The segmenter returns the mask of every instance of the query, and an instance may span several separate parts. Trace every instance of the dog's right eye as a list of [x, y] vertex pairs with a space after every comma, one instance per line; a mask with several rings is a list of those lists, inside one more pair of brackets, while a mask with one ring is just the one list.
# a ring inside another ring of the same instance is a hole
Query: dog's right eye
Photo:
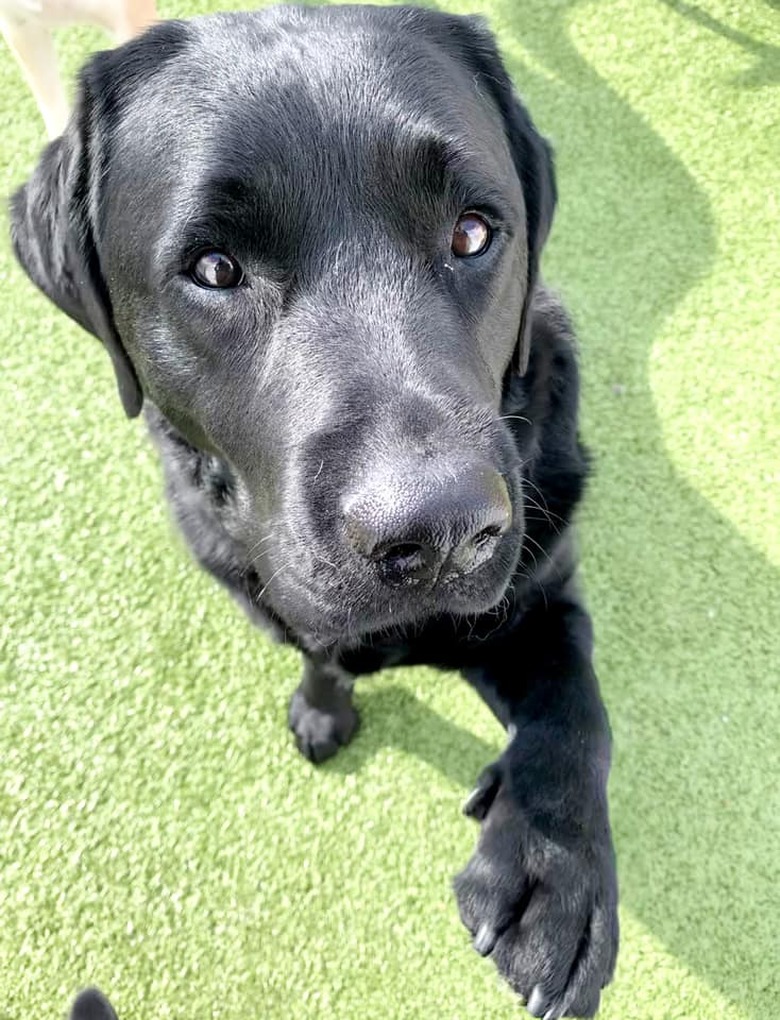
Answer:
[[192, 265], [189, 274], [195, 283], [204, 288], [217, 289], [227, 289], [234, 288], [240, 285], [244, 277], [243, 271], [237, 261], [230, 255], [224, 252], [214, 250], [202, 253]]

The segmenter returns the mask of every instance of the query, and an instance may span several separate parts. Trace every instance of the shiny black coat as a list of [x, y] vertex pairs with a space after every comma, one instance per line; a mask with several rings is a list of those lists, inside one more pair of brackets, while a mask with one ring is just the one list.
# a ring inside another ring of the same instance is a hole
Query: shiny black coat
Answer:
[[[606, 799], [610, 733], [591, 664], [591, 624], [575, 588], [571, 522], [587, 475], [587, 459], [577, 436], [578, 376], [571, 327], [559, 303], [539, 282], [539, 261], [556, 206], [552, 154], [513, 91], [490, 35], [480, 21], [404, 8], [286, 8], [160, 25], [133, 43], [93, 58], [81, 76], [78, 104], [66, 134], [47, 148], [35, 173], [13, 201], [12, 228], [17, 254], [36, 285], [107, 347], [127, 414], [145, 411], [163, 462], [172, 509], [197, 559], [261, 622], [303, 652], [304, 678], [290, 705], [290, 724], [302, 753], [319, 762], [353, 737], [359, 720], [351, 701], [354, 677], [392, 664], [423, 663], [460, 670], [508, 729], [507, 750], [480, 777], [466, 810], [482, 823], [476, 854], [454, 883], [461, 915], [475, 941], [539, 1017], [592, 1016], [613, 970], [617, 946], [616, 883]], [[477, 215], [490, 240], [476, 255], [458, 255], [452, 234], [464, 214]], [[223, 284], [210, 287], [202, 259], [223, 266]]]

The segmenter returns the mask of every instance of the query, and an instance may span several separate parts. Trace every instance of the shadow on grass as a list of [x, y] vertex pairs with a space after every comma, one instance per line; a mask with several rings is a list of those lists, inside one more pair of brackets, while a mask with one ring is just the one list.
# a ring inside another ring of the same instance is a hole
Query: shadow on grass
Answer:
[[[611, 789], [623, 903], [675, 955], [721, 993], [755, 1017], [771, 1015], [777, 1002], [770, 958], [774, 924], [769, 906], [776, 896], [776, 819], [771, 805], [776, 798], [766, 757], [776, 753], [776, 743], [761, 707], [773, 704], [780, 657], [778, 611], [768, 594], [779, 589], [777, 571], [677, 473], [666, 450], [648, 379], [648, 358], [655, 336], [689, 291], [710, 273], [716, 253], [715, 224], [704, 193], [660, 136], [583, 59], [571, 41], [568, 22], [578, 0], [524, 2], [521, 13], [510, 0], [491, 3], [509, 68], [528, 98], [540, 127], [553, 135], [561, 164], [562, 208], [552, 250], [553, 282], [562, 281], [584, 339], [586, 433], [597, 454], [598, 467], [585, 514], [585, 568], [600, 649], [599, 668], [615, 731], [616, 760]], [[390, 744], [422, 758], [468, 790], [479, 770], [498, 750], [443, 720], [398, 687], [371, 694], [368, 683], [359, 690], [366, 727], [335, 770], [353, 771], [380, 748]], [[512, 58], [513, 37], [551, 74], [542, 77]], [[663, 0], [684, 17], [712, 20], [681, 0]], [[596, 391], [592, 420], [587, 393]], [[744, 734], [755, 734], [755, 744], [743, 746]], [[376, 711], [384, 725], [369, 724]], [[767, 47], [751, 47], [762, 59]]]
[[[739, 46], [754, 57], [756, 62], [750, 69], [733, 80], [735, 85], [748, 88], [758, 88], [780, 84], [780, 47], [759, 41], [717, 19], [701, 8], [684, 0], [662, 0], [674, 11], [699, 25]], [[777, 1], [773, 0], [772, 6], [778, 7]]]
[[343, 774], [357, 773], [372, 756], [383, 748], [391, 747], [424, 761], [466, 790], [470, 790], [483, 767], [498, 756], [503, 747], [501, 730], [496, 723], [496, 744], [491, 744], [439, 715], [402, 686], [392, 686], [372, 689], [370, 679], [359, 684], [357, 701], [361, 715], [361, 729], [347, 750], [341, 752], [322, 767]]

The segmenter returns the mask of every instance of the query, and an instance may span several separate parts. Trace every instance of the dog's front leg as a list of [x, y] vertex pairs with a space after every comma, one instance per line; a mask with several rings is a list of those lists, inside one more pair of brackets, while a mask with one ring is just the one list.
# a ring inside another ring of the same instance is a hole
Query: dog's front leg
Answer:
[[293, 695], [289, 706], [288, 721], [300, 751], [310, 762], [319, 763], [334, 755], [340, 747], [350, 742], [357, 729], [359, 721], [358, 714], [352, 703], [354, 677], [333, 663], [315, 661], [304, 654], [304, 670], [302, 682]]
[[531, 1014], [551, 1020], [564, 1016], [591, 1017], [598, 1008], [601, 989], [612, 977], [618, 945], [617, 886], [606, 794], [610, 754], [609, 726], [591, 663], [591, 625], [587, 614], [575, 597], [564, 594], [527, 612], [516, 631], [480, 667], [464, 673], [507, 727], [510, 741], [502, 757], [483, 773], [464, 810], [482, 822], [476, 853], [454, 883], [462, 919], [474, 936], [475, 949], [493, 958], [500, 972], [526, 1001]]

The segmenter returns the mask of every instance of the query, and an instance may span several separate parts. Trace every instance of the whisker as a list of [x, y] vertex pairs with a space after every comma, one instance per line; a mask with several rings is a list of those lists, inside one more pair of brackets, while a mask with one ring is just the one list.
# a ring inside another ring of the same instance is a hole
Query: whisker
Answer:
[[[534, 552], [529, 548], [524, 546], [524, 551], [527, 551], [533, 560], [534, 571], [537, 572], [539, 571], [539, 566], [538, 561]], [[526, 535], [525, 538], [530, 537]]]
[[526, 533], [523, 538], [524, 542], [527, 541], [531, 542], [540, 552], [544, 558], [546, 558], [551, 563], [553, 562], [552, 558], [547, 550], [536, 540], [530, 534]]
[[[530, 535], [526, 534], [523, 538], [529, 540], [536, 546], [545, 557], [560, 580], [564, 579], [560, 569], [560, 564], [556, 562], [550, 554], [534, 539]], [[535, 566], [537, 562], [536, 558], [529, 548], [529, 551], [534, 558]], [[537, 582], [543, 590], [544, 592], [544, 588], [541, 582]], [[538, 564], [536, 568], [538, 571]], [[546, 594], [545, 596], [545, 603], [546, 601]]]
[[351, 637], [351, 618], [353, 606], [350, 603], [347, 608], [347, 616], [345, 626], [345, 633], [348, 641]]
[[521, 415], [512, 414], [510, 415], [503, 415], [499, 416], [494, 420], [498, 421], [517, 420], [522, 422], [531, 426], [532, 424], [531, 420]]
[[523, 494], [524, 502], [529, 506], [538, 510], [543, 514], [545, 519], [548, 523], [559, 536], [562, 532], [553, 519], [557, 519], [564, 527], [568, 527], [568, 522], [562, 517], [549, 510], [546, 505], [544, 507], [526, 493]]
[[552, 519], [548, 511], [543, 508], [539, 503], [531, 498], [526, 493], [524, 500], [525, 505], [537, 510], [544, 516], [535, 518], [529, 515], [525, 515], [527, 519], [540, 521], [542, 520], [552, 528], [557, 535], [561, 536], [561, 530]]
[[538, 494], [544, 505], [544, 509], [540, 506], [537, 507], [545, 513], [549, 514], [551, 518], [555, 518], [565, 525], [568, 523], [564, 518], [550, 510], [545, 496], [543, 492], [536, 483], [535, 483], [528, 477], [523, 477], [523, 484], [531, 486]]
[[270, 532], [269, 534], [263, 537], [250, 548], [247, 553], [248, 558], [251, 560], [254, 555], [256, 551], [260, 546], [274, 537], [274, 533]]
[[293, 561], [289, 560], [275, 571], [257, 595], [257, 599], [258, 603], [272, 582], [280, 573], [291, 565]]

